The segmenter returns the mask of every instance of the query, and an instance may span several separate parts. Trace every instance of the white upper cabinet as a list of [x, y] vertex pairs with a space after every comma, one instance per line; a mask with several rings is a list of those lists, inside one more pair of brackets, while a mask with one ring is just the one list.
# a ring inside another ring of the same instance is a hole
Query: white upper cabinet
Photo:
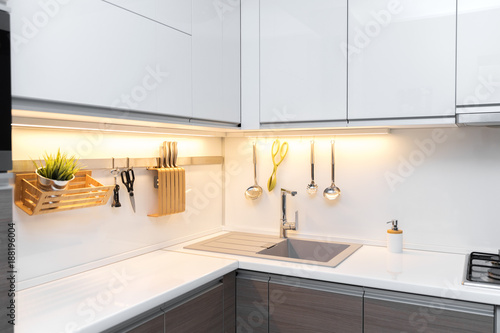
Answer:
[[[147, 96], [139, 96], [138, 92], [132, 91], [136, 85], [141, 85], [141, 78], [146, 75], [146, 66], [155, 64], [154, 55], [155, 36], [147, 30], [150, 25], [143, 19], [132, 13], [124, 11], [99, 0], [76, 1], [61, 5], [55, 1], [54, 6], [42, 7], [36, 0], [12, 1], [12, 32], [11, 36], [13, 48], [12, 67], [14, 96], [32, 99], [109, 107], [128, 108], [144, 111], [154, 111], [156, 103], [153, 92], [149, 92]], [[128, 62], [130, 58], [134, 59], [133, 63]]]
[[191, 36], [145, 18], [137, 14], [100, 0], [73, 1], [63, 5], [55, 1], [53, 6], [43, 7], [36, 0], [12, 1], [13, 95], [18, 97], [133, 111], [138, 111], [188, 117], [192, 117], [191, 98]]
[[458, 0], [457, 63], [457, 105], [468, 106], [473, 106], [493, 104], [500, 104], [500, 1], [496, 0]]
[[193, 0], [193, 13], [192, 38], [193, 56], [192, 60], [193, 78], [193, 118], [200, 120], [207, 120], [224, 122], [236, 124], [240, 124], [240, 0]]
[[456, 0], [349, 0], [349, 25], [348, 52], [349, 66], [348, 89], [348, 120], [432, 118], [437, 119], [448, 116], [453, 122], [455, 94], [455, 60]]
[[109, 3], [131, 11], [150, 19], [154, 20], [175, 29], [191, 34], [191, 20], [192, 2], [188, 0], [102, 0]]
[[191, 61], [192, 53], [191, 37], [187, 34], [176, 31], [160, 24], [155, 24], [155, 33], [156, 37], [154, 54], [155, 58], [154, 68], [156, 73], [155, 77], [158, 85], [153, 88], [157, 96], [157, 113], [167, 115], [174, 115], [184, 117], [192, 117], [192, 65]]
[[[82, 104], [91, 104], [118, 109], [149, 112], [157, 112], [157, 99], [158, 87], [166, 81], [166, 77], [154, 73], [160, 71], [167, 71], [159, 66], [155, 55], [156, 45], [155, 24], [133, 13], [104, 2], [100, 10], [102, 17], [99, 21], [92, 24], [93, 30], [88, 36], [93, 36], [92, 42], [82, 42], [82, 47], [89, 48], [99, 56], [90, 63], [96, 72], [93, 84], [89, 79], [78, 93], [78, 97], [84, 100]], [[92, 92], [97, 89], [100, 97], [95, 103], [85, 103], [85, 92]], [[75, 54], [67, 60], [78, 63], [85, 60]], [[75, 24], [74, 29], [81, 29], [81, 22]], [[76, 47], [70, 44], [65, 47], [70, 48]], [[77, 75], [74, 81], [79, 82]], [[70, 80], [65, 82], [73, 84]]]
[[240, 123], [240, 0], [108, 0], [83, 0], [67, 2], [54, 1], [47, 5], [37, 0], [12, 1], [13, 96], [20, 98], [41, 101], [56, 102], [117, 110], [181, 117], [186, 121], [198, 120], [223, 122], [233, 125]]
[[347, 43], [347, 0], [260, 0], [260, 124], [329, 121], [343, 121], [345, 126], [346, 117], [347, 61], [341, 47]]

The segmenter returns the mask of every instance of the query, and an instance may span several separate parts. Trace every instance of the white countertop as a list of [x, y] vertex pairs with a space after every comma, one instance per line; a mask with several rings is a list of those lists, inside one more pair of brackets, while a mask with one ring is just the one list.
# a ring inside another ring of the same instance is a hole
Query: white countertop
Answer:
[[126, 260], [18, 292], [16, 296], [17, 312], [15, 333], [30, 332], [44, 333], [75, 332], [98, 332], [145, 312], [238, 268], [367, 287], [392, 290], [490, 304], [500, 305], [500, 290], [477, 287], [463, 286], [462, 282], [465, 259], [465, 255], [410, 250], [406, 250], [401, 254], [390, 254], [385, 247], [364, 246], [335, 268], [287, 262], [283, 261], [183, 249], [184, 246], [223, 234], [222, 232]]
[[[462, 285], [466, 255], [414, 250], [405, 250], [400, 254], [395, 254], [388, 252], [386, 247], [364, 245], [336, 268], [294, 263], [283, 261], [217, 253], [211, 253], [218, 257], [238, 260], [240, 269], [258, 271], [347, 284], [373, 288], [390, 290], [490, 304], [500, 305], [500, 289], [468, 286]], [[168, 250], [179, 251], [184, 253], [199, 254], [208, 252], [185, 249], [182, 247], [223, 234], [223, 232], [167, 248]]]
[[16, 294], [17, 313], [15, 333], [40, 333], [85, 332], [94, 333], [111, 327], [151, 309], [237, 269], [238, 264], [235, 260], [165, 251], [160, 250], [92, 270], [21, 291]]

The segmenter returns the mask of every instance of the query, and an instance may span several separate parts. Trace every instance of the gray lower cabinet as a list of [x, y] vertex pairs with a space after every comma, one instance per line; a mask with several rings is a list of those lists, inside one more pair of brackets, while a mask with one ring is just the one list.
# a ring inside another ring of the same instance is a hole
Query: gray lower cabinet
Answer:
[[305, 279], [246, 271], [238, 271], [236, 282], [236, 333], [266, 333], [279, 332], [296, 333], [313, 332], [317, 333], [328, 332], [337, 332], [341, 333], [362, 332], [363, 314], [363, 288]]
[[496, 306], [496, 317], [495, 315], [496, 321], [496, 329], [495, 333], [500, 333], [500, 306]]
[[200, 295], [198, 295], [175, 307], [169, 310], [165, 314], [165, 333], [220, 333], [224, 331], [223, 302], [224, 292], [223, 284], [219, 284], [211, 288]]
[[295, 333], [304, 332], [327, 333], [361, 333], [363, 328], [363, 288], [326, 282], [282, 276], [276, 276], [272, 275], [269, 284], [269, 333], [276, 333], [280, 332]]
[[236, 295], [235, 297], [236, 289], [236, 283], [235, 279], [236, 273], [235, 271], [227, 274], [223, 277], [224, 293], [224, 307], [223, 311], [224, 315], [224, 333], [235, 333], [236, 305]]
[[225, 275], [222, 279], [209, 283], [165, 304], [159, 309], [154, 309], [104, 332], [151, 333], [283, 333], [349, 333], [353, 332], [376, 333], [420, 333], [424, 332], [441, 333], [500, 333], [498, 325], [495, 321], [495, 310], [500, 317], [500, 310], [491, 305], [367, 288], [257, 272], [241, 270]]
[[373, 333], [430, 332], [437, 333], [494, 333], [495, 317], [494, 306], [468, 302], [388, 291], [365, 289], [364, 306], [364, 333]]
[[268, 321], [269, 316], [268, 309], [268, 290], [269, 274], [263, 273], [244, 271], [238, 271], [236, 278], [236, 333], [267, 333], [269, 324]]
[[137, 325], [129, 330], [124, 331], [130, 333], [163, 333], [165, 332], [164, 327], [164, 316], [163, 312], [160, 312], [157, 316], [151, 319], [147, 319], [142, 322], [135, 324]]
[[233, 272], [226, 275], [221, 279], [213, 281], [164, 304], [161, 307], [153, 309], [103, 332], [104, 333], [223, 333], [235, 333], [235, 325], [234, 321], [235, 315], [235, 273]]

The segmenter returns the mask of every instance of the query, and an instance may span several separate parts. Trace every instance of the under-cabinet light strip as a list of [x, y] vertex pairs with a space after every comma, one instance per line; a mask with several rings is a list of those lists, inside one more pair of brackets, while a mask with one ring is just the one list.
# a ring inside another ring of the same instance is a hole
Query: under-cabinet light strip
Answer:
[[[281, 131], [271, 132], [267, 131], [263, 132], [244, 132], [242, 136], [252, 138], [262, 138], [285, 137], [315, 137], [324, 136], [331, 137], [336, 136], [379, 135], [385, 135], [390, 134], [390, 129], [348, 129], [344, 130], [336, 130], [296, 131]], [[229, 132], [228, 137], [239, 136]]]
[[[228, 137], [239, 137], [262, 138], [285, 137], [299, 137], [340, 136], [373, 135], [383, 135], [390, 134], [390, 129], [334, 129], [332, 130], [297, 130], [271, 131], [267, 130], [247, 132], [229, 132], [225, 135]], [[54, 125], [29, 124], [13, 123], [12, 126], [15, 127], [65, 130], [98, 131], [104, 132], [125, 133], [159, 135], [186, 136], [203, 137], [220, 137], [220, 135], [210, 134], [186, 133], [166, 132], [147, 131], [103, 128], [81, 127]]]
[[47, 125], [20, 124], [14, 123], [11, 125], [14, 127], [23, 127], [34, 128], [49, 129], [70, 130], [93, 131], [110, 132], [125, 133], [142, 134], [161, 135], [184, 136], [207, 137], [217, 137], [216, 135], [202, 134], [182, 133], [160, 132], [138, 131], [115, 129], [88, 128], [80, 127], [59, 126]]

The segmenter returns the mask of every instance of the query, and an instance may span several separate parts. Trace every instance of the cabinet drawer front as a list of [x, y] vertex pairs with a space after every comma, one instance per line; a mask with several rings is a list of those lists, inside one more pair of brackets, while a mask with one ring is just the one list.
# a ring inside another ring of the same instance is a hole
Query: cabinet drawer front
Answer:
[[366, 290], [364, 304], [365, 321], [364, 328], [366, 333], [376, 332], [399, 333], [403, 331], [407, 332], [464, 333], [494, 333], [494, 307], [489, 305], [450, 300], [432, 297], [391, 292]]
[[361, 296], [355, 296], [315, 289], [304, 288], [291, 285], [277, 284], [271, 281], [269, 284], [269, 311], [270, 315], [269, 332], [298, 332], [315, 332], [319, 333], [324, 332], [336, 332], [341, 333], [358, 332], [362, 332], [363, 312], [363, 301]]
[[236, 294], [235, 296], [236, 288], [236, 282], [235, 280], [236, 272], [232, 272], [227, 274], [223, 277], [224, 295], [224, 333], [235, 333], [236, 304]]
[[247, 332], [262, 333], [268, 333], [268, 277], [265, 282], [263, 276], [261, 276], [262, 280], [259, 281], [240, 277], [241, 273], [238, 273], [236, 284], [236, 332], [241, 333]]
[[279, 284], [284, 286], [288, 286], [292, 288], [301, 288], [321, 291], [358, 297], [363, 297], [364, 291], [362, 287], [341, 284], [330, 282], [315, 280], [306, 279], [288, 276], [278, 275], [271, 275], [270, 278], [271, 282], [275, 284]]
[[130, 330], [126, 331], [128, 333], [164, 333], [164, 318], [163, 314], [162, 314], [157, 317], [146, 322]]
[[496, 329], [495, 333], [500, 333], [500, 306], [497, 306], [496, 309]]
[[212, 288], [206, 292], [172, 309], [165, 313], [165, 331], [169, 333], [218, 333], [223, 332], [223, 298], [224, 286], [221, 284]]

